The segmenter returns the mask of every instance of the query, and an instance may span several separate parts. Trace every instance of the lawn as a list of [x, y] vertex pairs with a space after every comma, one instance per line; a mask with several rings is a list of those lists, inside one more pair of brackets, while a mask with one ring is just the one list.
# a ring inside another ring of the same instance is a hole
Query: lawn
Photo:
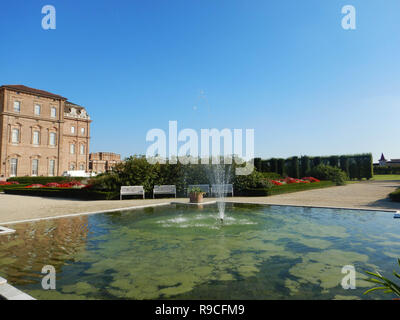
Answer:
[[374, 175], [372, 179], [373, 180], [379, 181], [390, 180], [400, 180], [400, 175], [393, 175], [389, 174], [387, 175]]
[[270, 191], [269, 195], [275, 195], [294, 192], [303, 191], [322, 188], [331, 187], [337, 185], [333, 182], [329, 181], [322, 181], [320, 182], [311, 183], [305, 184], [287, 184], [285, 185], [272, 187], [271, 191]]

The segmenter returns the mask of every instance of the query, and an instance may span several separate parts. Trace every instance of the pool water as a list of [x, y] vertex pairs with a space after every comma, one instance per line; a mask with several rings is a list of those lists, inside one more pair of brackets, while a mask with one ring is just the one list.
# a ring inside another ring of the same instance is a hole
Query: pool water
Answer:
[[[379, 270], [390, 277], [400, 255], [400, 220], [393, 219], [393, 214], [385, 212], [237, 204], [227, 204], [224, 224], [219, 223], [217, 205], [205, 205], [199, 208], [187, 205], [174, 205], [148, 208], [129, 211], [59, 219], [13, 225], [17, 233], [0, 236], [0, 275], [18, 288], [38, 299], [390, 299], [394, 296], [377, 292], [366, 296], [362, 293], [372, 285], [364, 280], [364, 270]], [[344, 290], [340, 284], [344, 275], [341, 271], [344, 265], [352, 265], [357, 269], [356, 289]], [[41, 270], [44, 265], [53, 265], [56, 270], [56, 290], [43, 290], [41, 284], [43, 276]]]

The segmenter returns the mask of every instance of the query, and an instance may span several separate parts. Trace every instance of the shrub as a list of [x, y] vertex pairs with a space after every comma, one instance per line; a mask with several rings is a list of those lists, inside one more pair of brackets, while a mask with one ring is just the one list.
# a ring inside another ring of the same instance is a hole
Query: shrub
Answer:
[[320, 180], [329, 180], [336, 183], [336, 185], [344, 185], [347, 179], [346, 173], [339, 168], [321, 164], [311, 169], [308, 175], [316, 178]]
[[267, 189], [271, 187], [272, 185], [270, 181], [264, 178], [263, 174], [256, 171], [254, 171], [249, 175], [241, 175], [235, 176], [234, 181], [234, 183], [235, 193], [240, 194], [244, 191], [246, 190], [253, 189]]
[[263, 172], [262, 174], [265, 179], [270, 180], [277, 180], [281, 179], [281, 175], [277, 173], [269, 172]]
[[389, 194], [390, 199], [393, 201], [400, 202], [400, 188], [395, 191]]

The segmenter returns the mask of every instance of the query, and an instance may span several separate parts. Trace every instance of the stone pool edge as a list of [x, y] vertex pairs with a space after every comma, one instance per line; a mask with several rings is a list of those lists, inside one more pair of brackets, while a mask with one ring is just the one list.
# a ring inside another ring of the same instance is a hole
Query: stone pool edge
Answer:
[[0, 297], [4, 298], [6, 300], [36, 300], [36, 299], [7, 283], [7, 280], [1, 277], [0, 278]]
[[[173, 201], [144, 205], [135, 206], [120, 208], [109, 209], [100, 211], [95, 211], [78, 213], [66, 214], [58, 216], [54, 216], [21, 220], [12, 221], [8, 222], [0, 222], [0, 228], [5, 228], [1, 225], [12, 225], [22, 223], [35, 222], [45, 220], [49, 220], [89, 215], [114, 212], [120, 212], [146, 208], [153, 207], [172, 205], [188, 205], [197, 206], [213, 204], [217, 203], [217, 200], [214, 200], [201, 203], [196, 203]], [[251, 201], [230, 200], [226, 198], [223, 202], [229, 203], [246, 204], [263, 205], [270, 206], [293, 207], [317, 208], [330, 209], [356, 210], [359, 211], [375, 211], [392, 213], [396, 214], [400, 214], [400, 210], [390, 209], [373, 208], [357, 207], [348, 207], [326, 206], [307, 205], [287, 204], [279, 204], [267, 203]], [[12, 231], [7, 233], [12, 233], [14, 230], [6, 228]]]

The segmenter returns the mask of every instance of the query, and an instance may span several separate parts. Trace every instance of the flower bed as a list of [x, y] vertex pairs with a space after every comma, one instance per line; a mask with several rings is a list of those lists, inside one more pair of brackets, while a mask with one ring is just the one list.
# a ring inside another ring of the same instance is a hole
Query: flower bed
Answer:
[[18, 183], [20, 182], [14, 181], [8, 181], [10, 182], [4, 181], [0, 181], [0, 186], [16, 185], [20, 184]]
[[38, 184], [32, 184], [25, 187], [26, 188], [32, 189], [33, 188], [77, 188], [79, 189], [84, 188], [89, 186], [84, 184], [83, 184], [78, 181], [69, 181], [71, 182], [61, 183], [55, 182], [47, 183], [46, 185]]
[[321, 181], [317, 179], [312, 177], [305, 177], [301, 179], [291, 178], [292, 177], [288, 177], [284, 179], [275, 180], [271, 180], [272, 184], [276, 186], [281, 186], [287, 184], [303, 184], [320, 182]]

